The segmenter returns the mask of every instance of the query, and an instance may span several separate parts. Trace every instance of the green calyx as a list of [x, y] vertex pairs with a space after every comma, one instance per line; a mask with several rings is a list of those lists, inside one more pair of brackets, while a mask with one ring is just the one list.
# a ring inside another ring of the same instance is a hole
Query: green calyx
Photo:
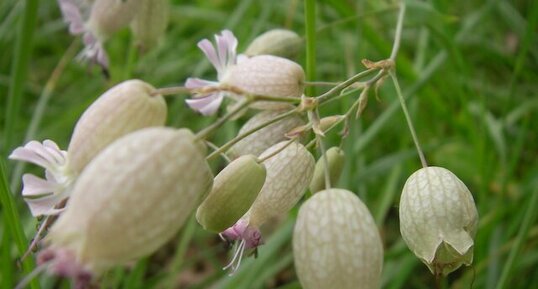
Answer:
[[[337, 147], [332, 147], [326, 151], [327, 161], [330, 179], [331, 184], [336, 184], [341, 174], [342, 170], [344, 166], [344, 151]], [[314, 193], [326, 189], [325, 178], [325, 161], [323, 157], [320, 157], [317, 162], [315, 168], [314, 174], [309, 186], [311, 192]]]
[[213, 188], [207, 197], [198, 208], [196, 214], [197, 221], [207, 230], [215, 232], [221, 232], [230, 227], [246, 213], [254, 201], [263, 186], [266, 176], [266, 170], [263, 164], [258, 163], [257, 158], [252, 155], [246, 155], [240, 157], [232, 162], [215, 177]]

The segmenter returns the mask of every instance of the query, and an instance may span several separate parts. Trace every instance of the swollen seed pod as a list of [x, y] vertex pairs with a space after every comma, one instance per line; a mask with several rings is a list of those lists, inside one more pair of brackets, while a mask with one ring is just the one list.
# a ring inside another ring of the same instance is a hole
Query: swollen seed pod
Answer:
[[447, 169], [439, 167], [426, 167], [417, 171], [410, 176], [404, 186], [400, 202], [399, 214], [400, 218], [400, 229], [403, 239], [414, 254], [425, 263], [433, 274], [441, 274], [446, 275], [459, 268], [462, 264], [471, 265], [473, 258], [473, 249], [478, 220], [478, 213], [472, 196], [463, 182]]
[[213, 231], [218, 233], [233, 225], [237, 221], [246, 213], [258, 195], [264, 183], [266, 175], [266, 170], [264, 164], [259, 164], [256, 157], [252, 155], [246, 155], [235, 160], [223, 169], [215, 178], [212, 190], [197, 210], [196, 217], [199, 223], [207, 230]]
[[[303, 195], [307, 187], [311, 180], [313, 174], [315, 163], [314, 159], [310, 152], [302, 145], [294, 142], [275, 155], [264, 162], [267, 170], [267, 176], [263, 187], [248, 213], [249, 217], [249, 225], [258, 227], [270, 218], [286, 214], [299, 200]], [[287, 144], [287, 140], [272, 146], [260, 155], [261, 159], [274, 153]]]
[[367, 208], [356, 195], [349, 191], [341, 189], [330, 189], [319, 192], [306, 201], [300, 208], [293, 234], [293, 251], [297, 275], [304, 289], [325, 289], [329, 288], [348, 289], [378, 289], [380, 285], [380, 280], [383, 262], [383, 248], [380, 236], [372, 216]]
[[[246, 137], [232, 146], [228, 152], [228, 155], [234, 158], [243, 155], [251, 154], [257, 156], [261, 154], [265, 150], [271, 146], [281, 141], [286, 139], [285, 134], [292, 129], [296, 127], [304, 124], [304, 120], [298, 115], [294, 115], [276, 122], [257, 131]], [[238, 135], [244, 134], [260, 125], [269, 121], [281, 114], [285, 112], [285, 110], [281, 110], [277, 111], [263, 111], [255, 115], [245, 123], [238, 133]]]
[[303, 46], [303, 40], [298, 34], [293, 31], [284, 29], [272, 29], [260, 35], [253, 40], [246, 49], [244, 54], [248, 56], [267, 55], [272, 55], [292, 59], [296, 58]]
[[92, 6], [88, 20], [86, 24], [88, 30], [92, 32], [96, 37], [102, 41], [105, 40], [118, 30], [127, 26], [139, 11], [142, 0], [95, 0]]
[[[296, 63], [287, 59], [275, 56], [267, 55], [261, 55], [245, 59], [228, 69], [225, 76], [221, 79], [220, 84], [227, 85], [238, 88], [247, 94], [278, 97], [299, 97], [303, 94], [305, 76], [302, 67]], [[251, 105], [252, 108], [273, 110], [287, 108], [290, 104], [268, 101], [260, 101]]]
[[118, 138], [131, 132], [147, 127], [164, 125], [166, 118], [167, 110], [166, 103], [161, 95], [150, 95], [155, 90], [151, 85], [139, 80], [128, 80], [111, 88], [101, 96], [86, 110], [76, 124], [68, 149], [68, 160], [70, 168], [76, 173], [80, 173], [85, 166], [104, 148]]
[[[42, 253], [52, 255], [52, 273], [65, 274], [61, 270], [63, 262], [74, 263], [96, 276], [113, 266], [125, 264], [153, 252], [174, 236], [190, 214], [200, 202], [203, 195], [211, 189], [213, 179], [209, 166], [197, 146], [194, 135], [186, 129], [178, 130], [160, 127], [143, 129], [122, 137], [103, 150], [87, 167], [79, 177], [65, 211], [53, 226], [47, 240], [50, 247]], [[73, 256], [70, 260], [60, 259], [54, 260], [54, 252], [67, 252]]]
[[131, 23], [131, 28], [136, 39], [138, 45], [141, 49], [145, 50], [156, 45], [159, 39], [164, 33], [168, 24], [169, 16], [169, 0], [141, 0], [140, 7], [138, 12]]
[[[335, 185], [340, 177], [342, 170], [344, 166], [344, 151], [337, 147], [331, 147], [326, 151], [326, 155], [328, 166], [329, 174], [331, 185]], [[311, 192], [315, 193], [322, 190], [326, 188], [325, 179], [325, 160], [322, 155], [318, 160], [315, 167], [314, 174], [309, 186]]]

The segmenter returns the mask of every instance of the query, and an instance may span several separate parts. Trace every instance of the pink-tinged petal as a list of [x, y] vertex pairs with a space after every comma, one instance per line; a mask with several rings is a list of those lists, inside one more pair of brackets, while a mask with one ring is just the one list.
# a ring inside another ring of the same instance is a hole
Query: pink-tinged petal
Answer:
[[205, 39], [204, 39], [199, 42], [197, 46], [201, 49], [208, 59], [210, 61], [217, 71], [219, 75], [222, 73], [223, 68], [220, 64], [219, 57], [216, 50], [215, 49], [209, 40]]
[[65, 165], [66, 160], [65, 159], [66, 152], [60, 150], [54, 142], [47, 140], [42, 144], [36, 141], [32, 141], [28, 142], [25, 146], [16, 148], [9, 156], [10, 159], [25, 161], [38, 165], [48, 170], [56, 171], [58, 167]]
[[218, 110], [223, 100], [224, 96], [220, 93], [215, 93], [209, 95], [205, 97], [191, 99], [187, 99], [186, 102], [192, 109], [199, 112], [204, 115], [210, 115], [215, 114]]
[[28, 205], [33, 216], [50, 215], [55, 215], [61, 213], [64, 209], [57, 209], [54, 207], [66, 198], [60, 195], [53, 195], [49, 196], [35, 199], [25, 199], [25, 201]]
[[217, 86], [218, 84], [217, 82], [209, 81], [197, 78], [188, 78], [185, 83], [185, 87], [189, 89], [196, 89], [211, 86]]
[[70, 33], [74, 35], [82, 34], [85, 30], [84, 25], [84, 21], [81, 15], [79, 8], [73, 0], [57, 0], [64, 19], [64, 22], [68, 24]]
[[80, 56], [81, 58], [90, 62], [90, 63], [97, 64], [103, 68], [104, 70], [108, 70], [109, 62], [107, 54], [102, 44], [95, 36], [88, 32], [84, 34], [83, 39], [84, 45], [85, 43], [85, 48], [82, 52]]
[[64, 164], [66, 161], [67, 152], [66, 151], [62, 151], [55, 142], [47, 139], [43, 141], [43, 145], [50, 154], [55, 159], [57, 163]]
[[230, 30], [222, 30], [222, 35], [225, 40], [227, 44], [227, 66], [236, 64], [236, 53], [238, 42], [237, 38], [234, 35]]
[[215, 35], [215, 46], [207, 39], [203, 39], [202, 41], [198, 42], [198, 46], [203, 52], [209, 60], [213, 65], [217, 71], [219, 80], [223, 78], [229, 66], [236, 64], [236, 58], [237, 40], [231, 31], [227, 30], [223, 30], [220, 35], [218, 34]]
[[23, 197], [29, 197], [33, 198], [46, 196], [51, 194], [60, 189], [62, 187], [57, 183], [53, 181], [43, 179], [31, 174], [24, 174], [22, 179], [23, 181], [23, 189], [22, 193]]

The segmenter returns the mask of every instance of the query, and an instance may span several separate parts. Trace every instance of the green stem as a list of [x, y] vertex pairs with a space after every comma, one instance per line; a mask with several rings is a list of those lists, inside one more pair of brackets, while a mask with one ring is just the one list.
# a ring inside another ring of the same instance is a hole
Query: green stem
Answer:
[[[2, 206], [3, 218], [5, 224], [11, 236], [14, 241], [20, 256], [22, 256], [25, 252], [29, 241], [27, 240], [23, 230], [23, 227], [20, 221], [20, 216], [18, 212], [14, 201], [7, 182], [7, 177], [6, 168], [4, 162], [0, 158], [0, 202]], [[26, 258], [22, 263], [23, 270], [26, 274], [30, 274], [34, 268], [34, 261], [30, 258]], [[34, 279], [31, 283], [31, 289], [39, 289], [39, 281]], [[9, 246], [9, 244], [1, 244], [4, 246]], [[4, 233], [8, 233], [6, 230]]]
[[[312, 81], [315, 79], [316, 73], [316, 22], [315, 24], [316, 16], [316, 0], [304, 0], [305, 20], [305, 24], [306, 46], [306, 81]], [[315, 93], [315, 88], [311, 86], [306, 88], [306, 96], [313, 96]]]
[[217, 150], [213, 152], [208, 156], [206, 158], [207, 161], [222, 153], [227, 151], [231, 147], [238, 142], [257, 131], [274, 123], [290, 116], [297, 113], [296, 108], [287, 112], [285, 112], [268, 121], [261, 124], [240, 135], [237, 136], [231, 140], [226, 143]]
[[297, 139], [295, 138], [293, 138], [289, 140], [283, 145], [275, 151], [268, 155], [262, 158], [258, 159], [258, 163], [262, 163], [271, 158], [275, 156], [285, 149], [287, 147]]
[[170, 268], [167, 281], [166, 280], [165, 288], [176, 288], [177, 284], [176, 283], [177, 277], [179, 274], [184, 261], [184, 257], [189, 245], [192, 240], [194, 233], [196, 229], [196, 221], [194, 213], [189, 219], [185, 228], [181, 235], [175, 254], [171, 262]]
[[236, 106], [233, 110], [227, 113], [209, 126], [205, 128], [201, 131], [196, 134], [197, 139], [205, 139], [209, 137], [215, 130], [219, 128], [227, 121], [235, 115], [250, 105], [253, 102], [250, 100], [244, 100]]
[[377, 70], [377, 69], [372, 68], [361, 72], [355, 75], [341, 83], [325, 93], [317, 97], [317, 99], [320, 105], [329, 100], [333, 97], [337, 95], [344, 89], [348, 87], [362, 78]]
[[399, 50], [400, 43], [402, 30], [403, 26], [403, 22], [405, 17], [405, 9], [406, 11], [405, 1], [401, 1], [400, 4], [400, 8], [399, 12], [398, 19], [394, 41], [391, 54], [390, 59], [394, 61], [396, 58], [397, 54]]
[[420, 145], [416, 132], [409, 113], [400, 87], [396, 76], [392, 70], [389, 73], [394, 84], [399, 101], [405, 116], [411, 135], [416, 147], [422, 165], [425, 169], [428, 165], [423, 152]]
[[13, 140], [13, 135], [20, 109], [23, 91], [26, 80], [30, 57], [32, 50], [32, 42], [37, 19], [37, 13], [39, 4], [39, 0], [26, 0], [24, 13], [19, 27], [18, 36], [14, 50], [14, 61], [11, 70], [11, 78], [5, 114], [6, 116], [4, 131], [4, 155], [10, 151]]

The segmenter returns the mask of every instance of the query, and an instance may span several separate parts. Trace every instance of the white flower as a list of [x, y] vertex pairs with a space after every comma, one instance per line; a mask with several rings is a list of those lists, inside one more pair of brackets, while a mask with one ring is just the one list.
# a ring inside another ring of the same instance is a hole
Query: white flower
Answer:
[[60, 213], [62, 209], [56, 206], [69, 196], [69, 191], [74, 178], [67, 166], [67, 152], [59, 149], [56, 143], [50, 140], [46, 140], [41, 143], [35, 141], [31, 141], [24, 146], [16, 148], [9, 156], [10, 159], [24, 161], [32, 163], [45, 168], [45, 179], [36, 176], [31, 174], [25, 174], [23, 177], [23, 189], [22, 194], [30, 209], [33, 216], [46, 215], [52, 215]]
[[[215, 35], [215, 46], [208, 39], [204, 39], [199, 42], [197, 46], [203, 51], [207, 58], [217, 71], [217, 77], [218, 81], [222, 80], [231, 66], [237, 64], [237, 57], [236, 52], [238, 41], [232, 32], [228, 30], [223, 30], [220, 35]], [[193, 109], [205, 115], [212, 115], [217, 111], [221, 104], [225, 95], [223, 91], [215, 91], [209, 92], [203, 92], [195, 93], [195, 98], [186, 100], [187, 104]], [[188, 78], [185, 84], [185, 87], [192, 90], [202, 90], [202, 88], [219, 87], [219, 82], [205, 80], [197, 78]]]

